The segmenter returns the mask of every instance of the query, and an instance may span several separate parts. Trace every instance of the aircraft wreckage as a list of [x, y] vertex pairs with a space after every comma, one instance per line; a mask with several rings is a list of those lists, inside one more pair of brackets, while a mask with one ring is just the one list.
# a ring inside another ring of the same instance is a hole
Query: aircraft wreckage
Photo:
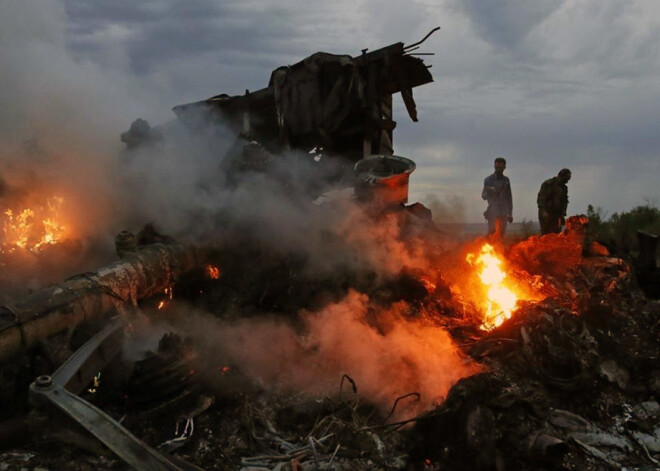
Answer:
[[[408, 205], [408, 179], [416, 163], [394, 154], [392, 99], [399, 92], [412, 121], [418, 120], [412, 89], [434, 80], [416, 49], [427, 37], [411, 45], [398, 43], [354, 56], [317, 53], [298, 63], [273, 70], [267, 88], [235, 96], [222, 95], [174, 107], [177, 121], [191, 130], [221, 122], [237, 141], [220, 160], [232, 171], [267, 172], [273, 160], [290, 151], [342, 162], [353, 176], [354, 200], [371, 210], [334, 231], [325, 229], [321, 238], [329, 259], [340, 258], [333, 272], [310, 271], [299, 254], [277, 252], [241, 234], [218, 245], [187, 246], [161, 234], [148, 224], [137, 236], [123, 230], [114, 241], [119, 260], [99, 270], [83, 273], [5, 304], [0, 313], [0, 469], [117, 469], [127, 465], [138, 470], [293, 470], [619, 469], [624, 466], [651, 469], [660, 464], [660, 308], [655, 297], [657, 236], [641, 235], [642, 253], [635, 265], [614, 257], [589, 236], [586, 217], [569, 217], [566, 233], [529, 237], [506, 246], [485, 240], [453, 240], [437, 229], [423, 205]], [[168, 137], [165, 129], [137, 119], [121, 137], [130, 152], [144, 147], [157, 148]], [[380, 255], [384, 268], [342, 262], [338, 249], [355, 243], [354, 257]], [[224, 359], [223, 345], [248, 345], [252, 370]], [[330, 371], [332, 387], [315, 391], [317, 375]], [[276, 375], [285, 365], [311, 381]], [[498, 296], [504, 293], [513, 303], [505, 310]], [[3, 246], [2, 256], [16, 255], [20, 250]], [[645, 284], [634, 278], [643, 272]]]

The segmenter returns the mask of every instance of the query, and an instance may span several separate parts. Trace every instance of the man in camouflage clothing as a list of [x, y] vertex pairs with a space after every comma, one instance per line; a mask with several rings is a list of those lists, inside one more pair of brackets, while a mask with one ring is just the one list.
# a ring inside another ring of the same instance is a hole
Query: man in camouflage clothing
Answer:
[[499, 237], [504, 237], [507, 223], [512, 222], [512, 193], [509, 178], [503, 175], [504, 170], [506, 167], [506, 160], [502, 157], [497, 157], [494, 162], [494, 173], [485, 178], [482, 193], [482, 198], [488, 202], [487, 210], [484, 212], [484, 216], [488, 222], [488, 235], [496, 233]]
[[557, 176], [543, 182], [537, 197], [537, 202], [539, 213], [539, 220], [542, 234], [555, 233], [561, 232], [561, 228], [565, 223], [565, 219], [568, 202], [568, 193], [566, 183], [571, 179], [571, 170], [564, 168], [559, 172]]

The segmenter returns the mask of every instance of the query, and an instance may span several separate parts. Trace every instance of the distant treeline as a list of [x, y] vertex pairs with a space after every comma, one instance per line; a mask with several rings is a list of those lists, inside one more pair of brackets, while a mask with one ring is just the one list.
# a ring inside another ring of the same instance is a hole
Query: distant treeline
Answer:
[[638, 251], [637, 231], [641, 231], [660, 236], [660, 208], [648, 201], [647, 203], [620, 213], [615, 212], [609, 217], [602, 209], [589, 205], [587, 209], [587, 215], [589, 219], [588, 233], [593, 237], [606, 246], [614, 254], [623, 255]]

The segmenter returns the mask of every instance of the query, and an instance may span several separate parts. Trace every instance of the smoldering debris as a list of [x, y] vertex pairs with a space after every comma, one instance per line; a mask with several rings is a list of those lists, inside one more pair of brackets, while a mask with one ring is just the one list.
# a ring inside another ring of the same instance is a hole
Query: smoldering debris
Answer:
[[[239, 96], [222, 95], [176, 108], [177, 120], [157, 127], [139, 120], [122, 136], [129, 149], [116, 156], [117, 133], [89, 132], [81, 145], [74, 128], [94, 119], [80, 109], [60, 134], [48, 126], [60, 117], [68, 80], [56, 82], [56, 96], [33, 126], [15, 122], [26, 145], [3, 146], [4, 161], [13, 161], [20, 151], [35, 165], [4, 170], [2, 197], [16, 202], [72, 187], [69, 227], [79, 241], [99, 232], [110, 241], [115, 227], [143, 230], [116, 238], [118, 255], [143, 262], [150, 252], [167, 252], [180, 242], [196, 243], [204, 254], [184, 276], [185, 263], [163, 261], [127, 271], [142, 280], [127, 287], [99, 282], [110, 268], [87, 273], [0, 310], [0, 331], [21, 347], [0, 368], [0, 468], [119, 469], [126, 462], [142, 470], [145, 458], [171, 469], [578, 469], [658, 465], [659, 332], [660, 308], [637, 291], [631, 265], [584, 241], [584, 218], [574, 218], [565, 234], [531, 238], [510, 248], [480, 239], [461, 245], [436, 227], [427, 207], [407, 204], [407, 186], [401, 185], [374, 201], [356, 203], [352, 195], [325, 193], [354, 185], [353, 163], [369, 154], [384, 162], [392, 153], [392, 92], [400, 92], [412, 120], [418, 119], [411, 89], [432, 79], [424, 64], [408, 54], [416, 45], [395, 44], [357, 57], [316, 54], [291, 67], [276, 69], [267, 88]], [[30, 44], [29, 81], [12, 80], [14, 92], [45, 104], [37, 66], [50, 51], [74, 72], [80, 64], [63, 55], [59, 33], [45, 29], [46, 38]], [[506, 316], [489, 292], [493, 286], [514, 300]], [[496, 280], [484, 277], [478, 256], [487, 255]], [[100, 314], [76, 316], [86, 300], [98, 295], [102, 302], [85, 305]], [[27, 318], [34, 318], [54, 329], [28, 329]], [[460, 214], [461, 201], [448, 199], [440, 214], [450, 205]], [[90, 186], [102, 186], [97, 198], [87, 198]], [[83, 73], [74, 73], [71, 83], [84, 84]], [[103, 303], [118, 309], [110, 321]], [[20, 248], [37, 237], [15, 238]], [[26, 256], [45, 257], [44, 252], [27, 249]], [[91, 75], [105, 81], [103, 72], [92, 68]], [[69, 380], [76, 384], [75, 391], [64, 391]], [[321, 77], [330, 87], [315, 87]]]
[[[558, 278], [549, 278], [560, 295], [521, 305], [513, 318], [487, 333], [457, 304], [451, 305], [452, 291], [425, 288], [395, 295], [384, 279], [373, 280], [369, 295], [352, 291], [316, 309], [269, 315], [268, 320], [255, 311], [248, 320], [238, 311], [206, 311], [230, 291], [233, 298], [261, 288], [250, 280], [233, 279], [231, 268], [215, 278], [205, 268], [175, 289], [175, 300], [159, 310], [161, 296], [141, 302], [147, 323], [133, 323], [131, 355], [111, 364], [83, 397], [101, 406], [143, 440], [205, 469], [522, 469], [555, 469], [651, 466], [657, 458], [657, 411], [660, 308], [634, 288], [635, 278], [626, 262], [608, 257], [580, 257]], [[77, 432], [67, 435], [76, 448], [58, 446], [56, 453], [44, 445], [64, 437], [36, 435], [1, 456], [12, 465], [24, 462], [30, 450], [30, 465], [56, 468], [64, 463], [84, 469], [112, 469], [119, 464], [114, 456], [101, 454]], [[139, 333], [166, 332], [159, 345], [145, 343]], [[264, 279], [274, 275], [269, 264], [258, 264], [252, 270], [265, 270]], [[213, 301], [194, 295], [192, 285], [201, 288]], [[426, 287], [417, 271], [407, 275]], [[3, 379], [13, 377], [5, 367]], [[74, 452], [81, 447], [93, 453]]]
[[394, 419], [405, 419], [441, 402], [450, 388], [458, 379], [475, 373], [480, 367], [461, 354], [445, 330], [425, 320], [410, 318], [410, 306], [402, 301], [394, 304], [388, 309], [379, 311], [374, 319], [376, 306], [371, 305], [366, 295], [351, 291], [344, 299], [328, 305], [318, 312], [303, 312], [296, 327], [282, 320], [240, 319], [228, 323], [181, 313], [178, 317], [188, 319], [186, 332], [195, 332], [196, 345], [209, 344], [209, 356], [219, 359], [215, 370], [224, 364], [232, 366], [263, 387], [285, 393], [303, 393], [307, 395], [321, 397], [333, 394], [337, 386], [337, 379], [347, 373], [359, 386], [359, 395], [380, 407], [383, 413], [389, 410], [396, 398], [415, 391], [420, 395], [417, 401], [399, 407]]

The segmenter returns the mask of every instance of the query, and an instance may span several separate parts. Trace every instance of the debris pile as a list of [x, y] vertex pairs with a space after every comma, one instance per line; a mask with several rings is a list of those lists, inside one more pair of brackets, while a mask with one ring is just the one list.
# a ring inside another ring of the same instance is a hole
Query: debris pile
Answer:
[[[657, 294], [656, 236], [640, 235], [641, 254], [633, 263], [609, 256], [606, 248], [589, 239], [585, 216], [570, 217], [565, 233], [531, 237], [507, 247], [494, 240], [475, 239], [461, 244], [435, 227], [429, 210], [419, 203], [407, 205], [409, 176], [416, 164], [392, 153], [392, 94], [401, 93], [411, 119], [418, 119], [411, 89], [433, 80], [425, 65], [412, 53], [422, 41], [408, 46], [399, 43], [355, 57], [318, 53], [296, 64], [274, 70], [268, 88], [240, 96], [221, 95], [174, 109], [180, 121], [193, 128], [226, 123], [236, 140], [219, 166], [223, 184], [236, 189], [255, 173], [257, 187], [272, 178], [297, 207], [305, 204], [305, 223], [322, 219], [321, 230], [300, 229], [305, 237], [315, 237], [315, 252], [277, 245], [250, 231], [228, 211], [215, 215], [230, 227], [218, 239], [199, 246], [180, 243], [148, 224], [136, 235], [124, 230], [114, 240], [119, 261], [8, 302], [0, 311], [0, 469], [147, 470], [476, 470], [658, 468], [660, 463], [660, 302], [650, 299]], [[140, 158], [139, 149], [157, 153], [170, 136], [140, 119], [121, 138], [128, 145], [127, 158]], [[325, 177], [294, 188], [295, 172], [282, 172], [283, 151], [300, 150], [309, 165], [334, 167]], [[325, 193], [328, 180], [351, 182], [356, 194], [331, 200]], [[11, 234], [19, 220], [11, 213]]]
[[[519, 303], [512, 317], [493, 330], [481, 330], [474, 314], [467, 315], [453, 303], [450, 286], [430, 287], [419, 272], [410, 272], [394, 280], [363, 285], [377, 307], [405, 302], [407, 316], [421, 316], [428, 323], [444, 326], [467, 357], [479, 365], [481, 371], [457, 382], [443, 402], [419, 415], [404, 414], [423, 398], [418, 391], [408, 390], [385, 407], [366, 398], [358, 381], [346, 372], [326, 395], [276, 390], [241, 370], [241, 365], [222, 365], [219, 358], [195, 339], [182, 305], [176, 301], [160, 310], [161, 294], [140, 302], [149, 319], [121, 317], [131, 327], [121, 357], [109, 355], [109, 346], [103, 348], [103, 364], [96, 363], [77, 379], [79, 395], [93, 408], [101, 407], [104, 424], [118, 424], [154, 455], [171, 463], [162, 469], [281, 469], [601, 469], [605, 467], [656, 466], [660, 455], [659, 409], [660, 381], [660, 304], [647, 299], [638, 289], [630, 266], [618, 258], [575, 255], [559, 270], [563, 252], [552, 249], [554, 243], [584, 245], [571, 232], [531, 239], [509, 248], [507, 260], [520, 259], [517, 270], [529, 269], [528, 277], [554, 266], [544, 288], [555, 295]], [[0, 433], [13, 448], [0, 454], [0, 462], [19, 467], [54, 469], [114, 469], [120, 466], [116, 453], [139, 470], [144, 465], [125, 457], [112, 443], [114, 433], [96, 435], [113, 453], [89, 438], [84, 430], [43, 405], [24, 417], [6, 410]], [[228, 299], [225, 272], [204, 266], [180, 281], [174, 292], [203, 308]], [[3, 367], [3, 389], [25, 380], [26, 357]], [[68, 341], [65, 336], [51, 339], [50, 345], [71, 352], [81, 341]], [[545, 264], [527, 264], [524, 254], [545, 248], [554, 253], [533, 258]], [[262, 277], [272, 277], [282, 266], [264, 263]], [[372, 318], [374, 329], [389, 329], [384, 319]], [[32, 373], [48, 373], [49, 364], [30, 367]], [[260, 300], [244, 291], [243, 306]], [[41, 380], [47, 389], [60, 375], [55, 373], [52, 380]], [[43, 428], [46, 413], [50, 426]], [[284, 280], [295, 284], [296, 276]], [[139, 347], [153, 344], [153, 350]]]
[[[427, 461], [429, 469], [603, 469], [629, 467], [658, 467], [659, 423], [658, 409], [660, 341], [660, 305], [647, 299], [634, 287], [635, 281], [629, 266], [619, 258], [583, 258], [555, 282], [561, 296], [527, 304], [518, 309], [514, 317], [492, 332], [465, 346], [470, 355], [488, 367], [488, 371], [460, 381], [452, 390], [444, 404], [419, 420], [411, 433], [413, 462]], [[547, 262], [557, 262], [564, 255], [555, 253]]]

